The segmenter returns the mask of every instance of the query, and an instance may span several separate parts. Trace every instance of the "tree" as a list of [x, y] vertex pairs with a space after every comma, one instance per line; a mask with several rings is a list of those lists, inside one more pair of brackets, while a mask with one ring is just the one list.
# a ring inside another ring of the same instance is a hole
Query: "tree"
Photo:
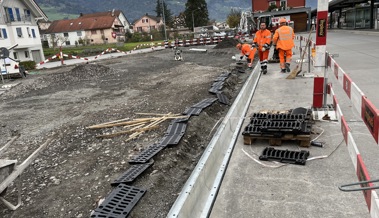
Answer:
[[241, 10], [237, 9], [234, 9], [232, 8], [227, 17], [226, 22], [229, 26], [230, 28], [234, 28], [238, 27], [239, 23], [240, 23], [241, 15]]
[[[163, 1], [165, 0], [157, 0], [156, 7], [155, 11], [157, 15], [155, 16], [159, 17], [163, 17], [163, 11], [164, 9], [164, 16], [166, 25], [172, 27], [173, 23], [173, 14], [169, 8], [168, 10], [167, 4]], [[163, 8], [163, 10], [161, 9]], [[163, 7], [162, 6], [163, 4]]]
[[184, 10], [185, 18], [185, 22], [187, 27], [192, 29], [194, 25], [194, 27], [199, 26], [206, 26], [209, 20], [208, 13], [207, 4], [205, 0], [187, 0], [187, 2], [185, 6], [185, 12]]

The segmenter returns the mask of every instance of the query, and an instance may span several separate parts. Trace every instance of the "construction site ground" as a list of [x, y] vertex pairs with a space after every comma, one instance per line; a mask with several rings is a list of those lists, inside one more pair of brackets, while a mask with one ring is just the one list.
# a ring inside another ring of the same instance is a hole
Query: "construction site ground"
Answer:
[[[89, 217], [92, 210], [96, 208], [97, 202], [112, 191], [111, 182], [129, 168], [128, 160], [142, 150], [160, 139], [168, 127], [169, 121], [162, 123], [159, 128], [145, 133], [135, 140], [126, 142], [127, 135], [106, 139], [95, 138], [100, 134], [121, 131], [122, 127], [114, 127], [110, 129], [90, 130], [85, 128], [92, 125], [125, 118], [148, 117], [135, 114], [139, 112], [164, 114], [171, 113], [176, 114], [181, 113], [188, 107], [206, 98], [213, 97], [208, 91], [214, 79], [223, 72], [231, 70], [232, 57], [237, 51], [233, 45], [226, 48], [216, 49], [207, 46], [208, 52], [195, 52], [183, 47], [183, 61], [174, 61], [174, 52], [170, 49], [141, 54], [131, 55], [77, 65], [67, 65], [59, 68], [38, 70], [36, 74], [28, 75], [25, 79], [7, 80], [5, 84], [18, 84], [1, 95], [0, 145], [5, 145], [13, 136], [20, 134], [19, 138], [2, 154], [0, 158], [22, 161], [51, 136], [53, 141], [22, 174], [18, 179], [21, 183], [23, 205], [15, 211], [10, 210], [0, 203], [0, 217], [9, 218], [27, 217], [31, 218], [76, 217]], [[154, 165], [137, 178], [133, 185], [147, 190], [130, 215], [130, 217], [165, 217], [209, 141], [218, 122], [227, 112], [230, 107], [216, 102], [197, 116], [191, 117], [186, 133], [178, 145], [161, 151], [154, 159]], [[223, 93], [233, 102], [249, 73], [233, 72], [224, 86]], [[5, 197], [12, 202], [17, 202], [16, 185], [8, 187]]]

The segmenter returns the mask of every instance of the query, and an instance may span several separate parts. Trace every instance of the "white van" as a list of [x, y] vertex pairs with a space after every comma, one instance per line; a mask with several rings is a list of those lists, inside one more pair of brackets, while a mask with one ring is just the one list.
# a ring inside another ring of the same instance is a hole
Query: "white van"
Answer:
[[2, 76], [19, 77], [25, 77], [26, 75], [25, 71], [23, 67], [19, 65], [19, 62], [17, 62], [9, 58], [4, 58], [6, 59], [0, 59], [0, 68]]

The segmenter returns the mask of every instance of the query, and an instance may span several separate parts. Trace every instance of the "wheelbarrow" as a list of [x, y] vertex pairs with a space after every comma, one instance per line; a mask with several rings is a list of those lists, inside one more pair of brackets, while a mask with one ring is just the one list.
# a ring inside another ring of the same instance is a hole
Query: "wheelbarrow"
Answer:
[[[22, 204], [21, 197], [21, 188], [20, 181], [15, 181], [28, 166], [34, 161], [37, 156], [52, 140], [52, 138], [50, 138], [44, 143], [19, 165], [16, 166], [17, 160], [12, 160], [0, 159], [0, 201], [7, 207], [11, 210], [16, 210]], [[17, 187], [18, 196], [18, 200], [17, 205], [14, 205], [10, 202], [5, 199], [6, 191], [8, 187], [14, 180]], [[0, 149], [0, 154], [6, 150], [19, 136], [14, 136], [9, 142]]]

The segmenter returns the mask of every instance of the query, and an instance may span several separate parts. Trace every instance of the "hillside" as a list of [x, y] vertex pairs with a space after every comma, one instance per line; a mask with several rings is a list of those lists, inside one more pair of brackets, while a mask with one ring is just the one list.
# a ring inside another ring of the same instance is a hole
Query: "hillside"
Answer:
[[[144, 14], [147, 13], [155, 15], [154, 11], [156, 4], [156, 0], [107, 0], [105, 5], [104, 0], [78, 0], [74, 1], [60, 0], [35, 0], [51, 20], [71, 18], [76, 18], [81, 13], [89, 13], [102, 11], [106, 11], [114, 9], [123, 11], [129, 22], [132, 22]], [[219, 21], [224, 21], [232, 8], [239, 8], [243, 10], [249, 10], [251, 7], [251, 0], [207, 0], [209, 14], [209, 18]], [[178, 15], [180, 12], [184, 11], [187, 0], [165, 0], [168, 7], [174, 15]], [[314, 8], [317, 6], [317, 0], [306, 0], [307, 6]]]

